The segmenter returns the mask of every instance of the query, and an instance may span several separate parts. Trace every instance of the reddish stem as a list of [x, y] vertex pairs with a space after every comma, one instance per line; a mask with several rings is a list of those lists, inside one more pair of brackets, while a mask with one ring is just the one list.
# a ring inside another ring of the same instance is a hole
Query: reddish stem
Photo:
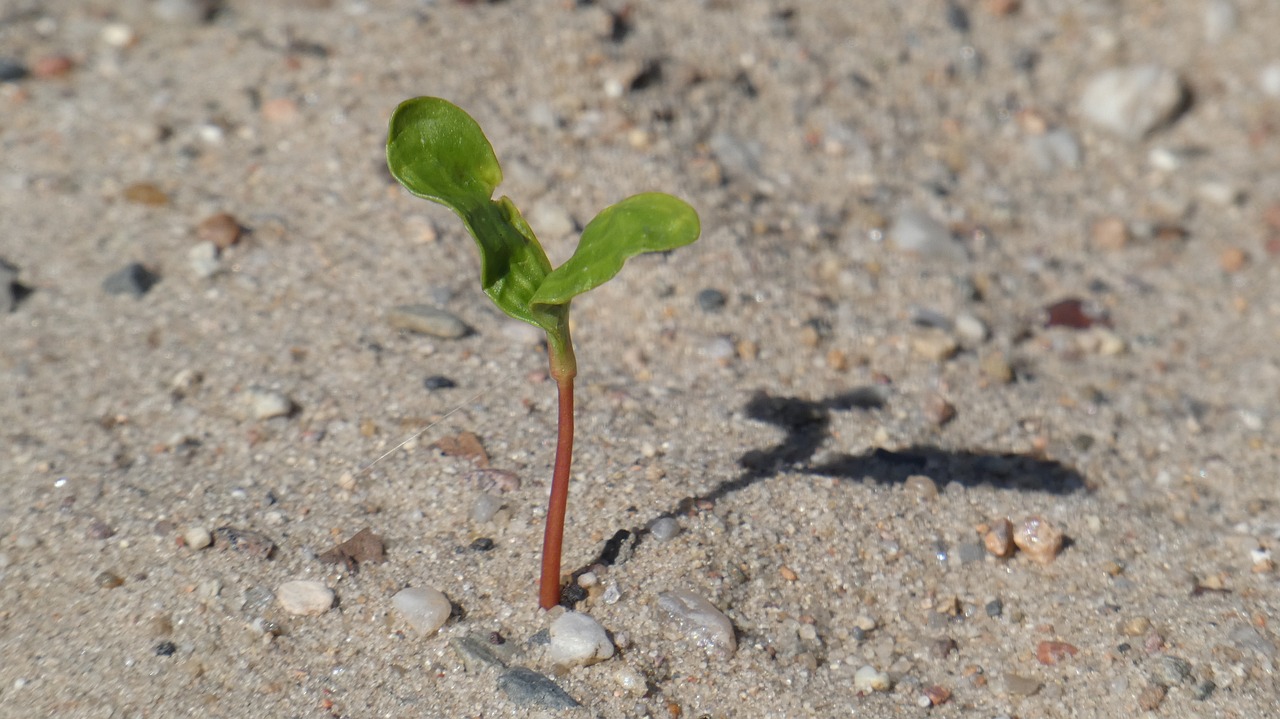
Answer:
[[574, 409], [573, 372], [568, 372], [556, 377], [559, 398], [558, 437], [554, 469], [545, 527], [539, 598], [541, 608], [549, 609], [560, 603], [560, 576], [562, 545], [567, 505], [574, 431]]

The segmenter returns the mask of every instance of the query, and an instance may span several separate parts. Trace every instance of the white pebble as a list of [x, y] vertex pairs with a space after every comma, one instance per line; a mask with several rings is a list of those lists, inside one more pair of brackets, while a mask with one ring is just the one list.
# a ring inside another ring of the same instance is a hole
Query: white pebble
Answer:
[[622, 665], [615, 673], [615, 679], [619, 685], [623, 690], [636, 696], [643, 696], [648, 690], [647, 684], [643, 675], [638, 671], [630, 666]]
[[674, 621], [684, 633], [698, 645], [719, 650], [722, 654], [729, 655], [735, 652], [737, 647], [735, 632], [730, 620], [706, 599], [687, 589], [682, 588], [658, 594], [658, 607]]
[[332, 607], [335, 593], [322, 582], [311, 580], [294, 580], [282, 584], [276, 589], [277, 600], [286, 612], [296, 615], [319, 615], [325, 613]]
[[1220, 43], [1236, 30], [1238, 23], [1238, 12], [1231, 0], [1209, 0], [1204, 9], [1204, 27], [1206, 40], [1211, 44], [1215, 45]]
[[613, 656], [614, 647], [603, 627], [594, 619], [586, 614], [571, 611], [564, 614], [553, 622], [549, 630], [550, 637], [549, 656], [554, 663], [563, 666], [586, 666], [603, 661]]
[[208, 547], [212, 541], [212, 537], [210, 531], [203, 527], [190, 527], [184, 532], [183, 537], [186, 546], [192, 549], [198, 550]]
[[880, 671], [869, 665], [865, 665], [856, 671], [854, 678], [854, 686], [856, 691], [866, 693], [877, 691], [888, 691], [891, 687], [891, 682], [887, 673]]
[[103, 27], [100, 35], [104, 43], [112, 47], [121, 48], [126, 47], [134, 43], [136, 39], [136, 35], [129, 25], [121, 23], [110, 23]]
[[543, 201], [534, 206], [528, 216], [527, 220], [538, 236], [551, 239], [566, 237], [574, 231], [575, 225], [573, 219], [565, 208], [557, 204]]
[[889, 231], [889, 236], [897, 250], [918, 255], [922, 257], [954, 261], [962, 261], [967, 257], [963, 247], [954, 241], [950, 230], [925, 212], [915, 208], [908, 207], [900, 211], [894, 219]]
[[392, 597], [392, 605], [414, 629], [428, 635], [437, 631], [448, 619], [452, 611], [452, 605], [444, 594], [432, 587], [410, 587], [402, 590]]
[[197, 278], [206, 279], [216, 274], [220, 268], [219, 248], [211, 241], [205, 241], [194, 244], [187, 252], [188, 263]]
[[1259, 88], [1264, 94], [1274, 98], [1280, 98], [1280, 62], [1272, 62], [1264, 67], [1259, 73], [1258, 80]]
[[260, 420], [289, 415], [293, 410], [293, 404], [289, 398], [277, 391], [256, 387], [251, 387], [242, 396], [244, 405], [250, 418]]
[[1184, 94], [1182, 83], [1175, 71], [1156, 64], [1144, 64], [1134, 66], [1109, 69], [1095, 76], [1086, 87], [1081, 97], [1081, 111], [1084, 118], [1100, 127], [1130, 139], [1139, 139], [1171, 119], [1182, 105]]
[[658, 518], [650, 524], [649, 529], [652, 536], [659, 542], [666, 542], [672, 540], [680, 533], [681, 529], [678, 522], [675, 518], [667, 516]]
[[974, 315], [966, 313], [960, 313], [955, 319], [955, 332], [964, 340], [972, 344], [978, 344], [983, 342], [989, 337], [989, 329], [983, 321]]

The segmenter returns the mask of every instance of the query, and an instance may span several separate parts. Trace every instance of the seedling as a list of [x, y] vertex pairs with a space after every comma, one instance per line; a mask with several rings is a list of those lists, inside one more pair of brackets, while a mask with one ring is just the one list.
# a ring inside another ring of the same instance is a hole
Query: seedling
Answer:
[[570, 336], [569, 309], [571, 299], [612, 279], [628, 258], [642, 253], [670, 250], [696, 241], [701, 230], [697, 213], [684, 201], [663, 193], [637, 194], [601, 211], [585, 228], [572, 258], [554, 269], [533, 232], [509, 198], [491, 199], [503, 177], [495, 153], [476, 121], [455, 105], [439, 98], [421, 97], [402, 102], [391, 116], [386, 156], [391, 174], [414, 195], [447, 206], [460, 217], [478, 245], [481, 256], [481, 284], [485, 293], [504, 313], [546, 331], [550, 371], [557, 384], [559, 404], [557, 447], [544, 538], [539, 597], [541, 607], [548, 610], [560, 602], [560, 566], [574, 433], [574, 383], [576, 360]]

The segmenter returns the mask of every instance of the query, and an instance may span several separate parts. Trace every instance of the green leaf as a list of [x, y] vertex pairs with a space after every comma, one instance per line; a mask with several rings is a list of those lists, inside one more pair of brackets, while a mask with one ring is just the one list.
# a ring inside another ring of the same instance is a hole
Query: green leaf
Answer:
[[530, 300], [534, 306], [566, 306], [572, 298], [606, 282], [618, 273], [626, 260], [641, 253], [670, 250], [694, 242], [700, 234], [700, 223], [696, 211], [681, 199], [662, 193], [645, 193], [630, 197], [602, 211], [585, 227], [576, 251], [570, 259], [545, 277]]
[[449, 207], [461, 218], [481, 250], [481, 286], [494, 303], [508, 315], [551, 332], [567, 324], [567, 308], [535, 307], [530, 300], [552, 267], [531, 229], [509, 198], [491, 199], [503, 176], [491, 145], [474, 119], [455, 105], [439, 98], [421, 97], [402, 102], [391, 116], [386, 158], [392, 175], [413, 194]]

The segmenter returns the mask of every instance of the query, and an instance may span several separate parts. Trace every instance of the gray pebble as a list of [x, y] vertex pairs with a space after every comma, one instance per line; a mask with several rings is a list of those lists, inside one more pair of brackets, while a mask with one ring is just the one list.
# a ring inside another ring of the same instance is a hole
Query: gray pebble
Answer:
[[487, 666], [505, 669], [507, 665], [507, 661], [514, 653], [513, 645], [509, 643], [498, 645], [474, 635], [469, 635], [460, 637], [452, 637], [449, 642], [450, 646], [462, 661], [467, 671], [473, 673]]
[[103, 290], [109, 294], [117, 295], [127, 294], [139, 297], [145, 295], [161, 278], [139, 263], [131, 263], [108, 276], [102, 283]]
[[988, 616], [993, 618], [997, 618], [1001, 616], [1003, 612], [1003, 602], [998, 598], [988, 602], [985, 606], [985, 610]]
[[1056, 128], [1043, 134], [1030, 137], [1027, 141], [1028, 152], [1040, 170], [1044, 172], [1050, 172], [1060, 169], [1074, 170], [1079, 168], [1082, 161], [1082, 150], [1078, 141], [1072, 133], [1064, 128]]
[[577, 708], [581, 705], [549, 678], [531, 669], [524, 667], [514, 667], [503, 673], [497, 680], [498, 686], [509, 699], [519, 706], [538, 706], [549, 709], [560, 710]]
[[738, 179], [753, 178], [759, 176], [759, 163], [760, 147], [758, 142], [745, 142], [737, 137], [724, 132], [717, 132], [708, 140], [708, 146], [723, 170], [729, 177]]
[[22, 289], [18, 282], [18, 268], [0, 258], [0, 313], [6, 313], [12, 311], [17, 305], [21, 297]]
[[1185, 660], [1171, 655], [1162, 655], [1156, 662], [1153, 672], [1153, 677], [1157, 682], [1166, 686], [1174, 686], [1183, 682], [1191, 673], [1191, 664]]
[[964, 248], [954, 240], [950, 230], [924, 212], [915, 208], [907, 207], [898, 213], [889, 229], [889, 236], [898, 251], [916, 254], [923, 258], [935, 258], [950, 261], [962, 261], [967, 257]]
[[649, 526], [650, 533], [654, 538], [660, 542], [666, 542], [671, 540], [678, 536], [681, 530], [679, 523], [674, 517], [661, 517], [651, 522]]
[[1228, 638], [1232, 646], [1242, 651], [1254, 651], [1270, 659], [1275, 659], [1277, 652], [1276, 645], [1251, 625], [1245, 624], [1239, 624], [1230, 631]]
[[1204, 28], [1206, 40], [1213, 45], [1219, 44], [1237, 29], [1239, 18], [1237, 8], [1230, 0], [1209, 0], [1204, 7]]
[[956, 546], [956, 550], [951, 556], [962, 565], [983, 561], [987, 552], [981, 544], [970, 542], [965, 542]]
[[496, 495], [485, 492], [477, 496], [471, 508], [471, 519], [478, 524], [482, 524], [490, 521], [503, 506], [503, 500]]
[[727, 296], [721, 291], [714, 288], [707, 288], [698, 292], [696, 296], [696, 301], [700, 309], [709, 313], [714, 313], [723, 309], [727, 302]]
[[470, 333], [470, 327], [458, 317], [445, 310], [425, 304], [399, 305], [388, 312], [386, 318], [389, 324], [395, 328], [447, 339], [454, 339], [463, 337]]
[[1131, 140], [1137, 140], [1172, 120], [1184, 105], [1185, 93], [1182, 83], [1176, 72], [1157, 64], [1143, 64], [1107, 70], [1095, 76], [1086, 87], [1081, 97], [1081, 112], [1085, 119], [1098, 126]]
[[1208, 679], [1204, 679], [1196, 683], [1193, 692], [1195, 699], [1201, 701], [1206, 701], [1217, 687], [1213, 681]]
[[11, 82], [20, 80], [26, 77], [28, 73], [26, 66], [19, 61], [12, 58], [0, 57], [0, 82]]
[[198, 24], [211, 20], [221, 6], [221, 0], [157, 0], [152, 6], [152, 11], [157, 18], [171, 22]]

